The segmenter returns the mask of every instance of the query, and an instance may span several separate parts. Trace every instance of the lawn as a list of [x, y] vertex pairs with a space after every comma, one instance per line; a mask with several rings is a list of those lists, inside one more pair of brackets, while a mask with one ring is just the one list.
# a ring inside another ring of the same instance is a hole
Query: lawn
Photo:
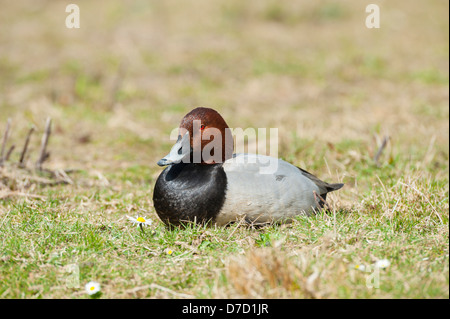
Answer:
[[[3, 3], [0, 13], [0, 143], [9, 120], [10, 132], [5, 149], [15, 146], [0, 172], [0, 298], [90, 298], [83, 286], [92, 280], [101, 284], [100, 298], [449, 298], [449, 3], [444, 1], [377, 1], [381, 11], [380, 29], [367, 29], [365, 5], [362, 1], [195, 1], [79, 1], [80, 29], [69, 29], [65, 26], [67, 2], [35, 0]], [[329, 195], [330, 210], [283, 225], [271, 225], [257, 229], [238, 223], [225, 227], [194, 225], [168, 230], [156, 215], [152, 200], [153, 186], [162, 169], [155, 163], [169, 151], [172, 144], [169, 135], [188, 111], [197, 106], [213, 107], [221, 113], [231, 128], [278, 128], [278, 156], [313, 173], [325, 181], [346, 183], [343, 189]], [[43, 165], [46, 170], [60, 173], [57, 180], [46, 171], [34, 170], [47, 117], [51, 119], [52, 129], [47, 148], [50, 155]], [[29, 128], [34, 127], [24, 161], [25, 169], [17, 166]], [[139, 215], [152, 220], [152, 224], [142, 230], [127, 219]], [[375, 267], [377, 262], [387, 260], [387, 267]]]

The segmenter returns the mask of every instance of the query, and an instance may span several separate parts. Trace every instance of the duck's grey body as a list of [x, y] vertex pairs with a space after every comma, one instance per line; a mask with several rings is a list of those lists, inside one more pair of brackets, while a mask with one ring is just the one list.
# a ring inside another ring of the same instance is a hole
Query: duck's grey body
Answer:
[[[280, 159], [256, 154], [236, 154], [230, 159], [224, 162], [223, 168], [227, 178], [227, 184], [225, 201], [215, 220], [216, 224], [221, 225], [243, 218], [248, 222], [257, 223], [262, 223], [274, 221], [286, 221], [297, 215], [309, 215], [321, 205], [314, 192], [325, 197], [327, 192], [341, 188], [343, 184], [327, 184], [305, 171]], [[277, 166], [269, 173], [265, 172], [268, 164]]]

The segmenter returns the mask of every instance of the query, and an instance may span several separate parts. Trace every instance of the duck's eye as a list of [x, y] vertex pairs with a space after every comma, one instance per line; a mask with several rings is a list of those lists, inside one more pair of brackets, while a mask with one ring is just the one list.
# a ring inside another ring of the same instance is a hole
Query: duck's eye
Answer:
[[202, 124], [200, 128], [202, 130], [206, 129], [205, 128], [205, 125]]

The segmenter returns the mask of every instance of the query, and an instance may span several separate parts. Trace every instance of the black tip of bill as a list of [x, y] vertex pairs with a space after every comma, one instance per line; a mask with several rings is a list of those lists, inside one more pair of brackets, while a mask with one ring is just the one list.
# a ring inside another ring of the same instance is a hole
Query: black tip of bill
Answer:
[[163, 158], [157, 162], [157, 165], [160, 166], [165, 166], [169, 164], [169, 161], [167, 159]]

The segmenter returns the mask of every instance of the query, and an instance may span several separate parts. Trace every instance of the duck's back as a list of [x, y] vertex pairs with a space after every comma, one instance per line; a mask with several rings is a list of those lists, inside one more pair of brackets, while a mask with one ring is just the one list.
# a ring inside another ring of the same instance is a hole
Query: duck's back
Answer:
[[227, 160], [223, 165], [227, 180], [226, 197], [223, 206], [215, 220], [219, 226], [244, 216], [248, 222], [262, 223], [270, 221], [287, 219], [300, 214], [310, 214], [317, 205], [313, 192], [321, 193], [319, 187], [298, 168], [282, 160], [267, 156], [251, 154], [235, 154], [232, 159]]

